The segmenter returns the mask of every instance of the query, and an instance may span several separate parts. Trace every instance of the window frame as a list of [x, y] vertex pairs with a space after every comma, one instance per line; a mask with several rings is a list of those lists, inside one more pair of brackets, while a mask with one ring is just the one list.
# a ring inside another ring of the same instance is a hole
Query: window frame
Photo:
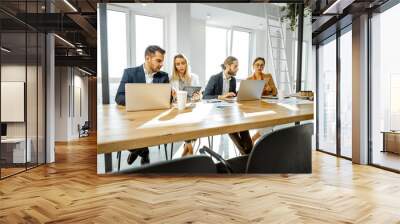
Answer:
[[[128, 50], [130, 46], [129, 39], [130, 35], [129, 28], [129, 9], [115, 5], [107, 4], [106, 9], [108, 15], [108, 11], [113, 11], [123, 13], [125, 13], [125, 21], [126, 25], [125, 29], [126, 35], [125, 40], [126, 38], [126, 45]], [[114, 104], [116, 100], [112, 98], [111, 89], [111, 85], [114, 84], [118, 84], [122, 78], [122, 73], [120, 77], [111, 77], [110, 74], [110, 65], [108, 65], [108, 73], [107, 71], [108, 77], [108, 83], [109, 87], [108, 88], [110, 100], [109, 98], [109, 103]], [[130, 54], [127, 49], [126, 54], [126, 64], [128, 68], [130, 66], [129, 61], [130, 63]], [[107, 39], [107, 48], [109, 47], [108, 43], [109, 39], [108, 37]], [[108, 51], [107, 57], [107, 61], [110, 56]], [[107, 28], [107, 36], [109, 31]], [[107, 24], [108, 22], [108, 17], [107, 19]]]
[[[245, 32], [249, 33], [249, 42], [248, 47], [249, 51], [248, 64], [249, 65], [247, 73], [250, 74], [252, 73], [251, 60], [252, 57], [254, 52], [253, 51], [255, 44], [255, 31], [252, 29], [245, 28], [237, 26], [224, 26], [212, 24], [206, 24], [205, 27], [207, 30], [207, 27], [217, 28], [226, 30], [226, 44], [225, 49], [226, 57], [232, 54], [233, 42], [233, 32], [236, 31], [241, 32]], [[240, 83], [241, 79], [237, 78], [236, 80]], [[208, 78], [206, 74], [206, 83], [208, 80]], [[204, 67], [207, 67], [206, 63]], [[206, 45], [207, 47], [207, 43], [206, 41]]]
[[367, 164], [371, 166], [397, 173], [400, 173], [400, 170], [388, 167], [374, 162], [373, 130], [373, 96], [374, 90], [372, 82], [373, 82], [373, 78], [374, 74], [373, 65], [374, 52], [373, 45], [373, 36], [372, 32], [374, 29], [373, 24], [373, 20], [377, 15], [382, 14], [386, 11], [399, 4], [397, 0], [389, 0], [372, 11], [368, 12], [367, 30], [367, 34], [366, 34], [368, 42], [367, 57], [367, 61], [368, 67], [367, 71], [368, 81], [367, 87], [368, 99], [367, 107], [368, 107], [367, 117], [368, 121], [367, 127], [368, 137], [368, 150], [367, 148], [368, 154], [368, 160]]
[[166, 28], [167, 28], [168, 24], [168, 17], [160, 14], [144, 12], [135, 10], [129, 10], [129, 19], [128, 36], [129, 36], [128, 47], [130, 49], [129, 56], [130, 54], [128, 66], [131, 67], [140, 65], [136, 65], [136, 15], [150, 17], [161, 19], [163, 20], [163, 47], [168, 53], [169, 51], [168, 38], [168, 32]]
[[316, 45], [316, 93], [317, 97], [316, 102], [318, 101], [318, 94], [320, 86], [319, 83], [320, 79], [319, 70], [319, 49], [322, 45], [326, 44], [331, 41], [336, 41], [336, 101], [336, 152], [332, 153], [319, 148], [319, 107], [320, 107], [317, 102], [316, 118], [316, 151], [325, 153], [341, 158], [346, 159], [351, 161], [353, 159], [346, 156], [343, 156], [341, 152], [341, 121], [340, 117], [341, 107], [340, 109], [341, 101], [340, 97], [341, 93], [340, 86], [341, 79], [340, 78], [341, 74], [340, 57], [340, 46], [341, 36], [348, 32], [352, 32], [352, 22], [341, 29], [336, 31], [337, 32], [320, 41]]
[[[249, 53], [248, 62], [248, 67], [247, 74], [251, 74], [252, 72], [252, 63], [251, 58], [253, 54], [253, 49], [255, 44], [254, 39], [255, 41], [254, 30], [246, 28], [236, 26], [232, 26], [231, 29], [230, 54], [232, 53], [233, 47], [233, 32], [236, 31], [241, 32], [245, 32], [249, 34], [248, 55]], [[242, 79], [237, 78], [238, 81], [240, 82]]]
[[[107, 4], [107, 13], [109, 9], [111, 11], [121, 12], [126, 14], [126, 45], [128, 49], [130, 48], [129, 41], [130, 34], [129, 25], [130, 27], [129, 20], [129, 12], [130, 10], [126, 8], [114, 5]], [[127, 66], [130, 66], [130, 54], [131, 53], [127, 52], [127, 63], [126, 61]], [[108, 44], [107, 42], [107, 46], [108, 48]], [[111, 78], [110, 76], [109, 78]]]
[[[127, 45], [126, 56], [127, 57], [126, 66], [127, 68], [137, 66], [136, 63], [136, 26], [135, 22], [136, 15], [158, 18], [163, 20], [163, 40], [162, 38], [164, 48], [168, 53], [167, 28], [168, 20], [167, 16], [163, 16], [158, 14], [148, 13], [139, 12], [139, 11], [119, 6], [111, 4], [107, 4], [107, 11], [114, 11], [118, 12], [125, 13], [126, 31], [126, 47]], [[118, 84], [122, 78], [122, 73], [120, 77], [109, 77], [108, 84]], [[115, 103], [114, 99], [110, 99], [110, 103]], [[109, 65], [107, 69], [110, 69]], [[111, 98], [111, 93], [109, 93], [109, 94]], [[108, 43], [107, 46], [108, 48]]]
[[[226, 31], [225, 44], [226, 42], [225, 49], [225, 57], [229, 56], [229, 47], [228, 40], [229, 32], [227, 32], [231, 29], [229, 27], [217, 25], [211, 24], [205, 24], [205, 49], [207, 49], [207, 27], [217, 28], [221, 29], [225, 29]], [[205, 74], [205, 80], [207, 84], [209, 79], [208, 75], [212, 76], [210, 75], [212, 74]], [[207, 73], [207, 60], [205, 60], [205, 65], [204, 63], [206, 73]], [[205, 51], [205, 56], [207, 59], [207, 51]]]

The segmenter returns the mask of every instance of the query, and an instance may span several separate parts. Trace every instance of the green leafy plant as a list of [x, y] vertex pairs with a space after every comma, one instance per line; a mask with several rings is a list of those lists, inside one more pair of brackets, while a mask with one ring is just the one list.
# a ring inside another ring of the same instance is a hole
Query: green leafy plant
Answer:
[[[290, 29], [294, 32], [298, 24], [298, 20], [299, 10], [298, 4], [294, 3], [288, 3], [287, 5], [281, 8], [281, 12], [283, 12], [283, 14], [281, 17], [281, 22], [285, 22], [289, 24]], [[309, 1], [305, 1], [304, 13], [304, 17], [311, 15], [311, 8], [307, 5], [309, 5]]]

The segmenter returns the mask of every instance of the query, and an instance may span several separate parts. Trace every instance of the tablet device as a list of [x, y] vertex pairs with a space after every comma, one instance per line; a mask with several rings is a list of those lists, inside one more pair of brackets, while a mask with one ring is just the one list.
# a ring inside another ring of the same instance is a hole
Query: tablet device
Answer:
[[185, 86], [183, 89], [183, 91], [187, 91], [188, 93], [188, 97], [192, 97], [195, 92], [200, 92], [202, 87], [200, 86]]

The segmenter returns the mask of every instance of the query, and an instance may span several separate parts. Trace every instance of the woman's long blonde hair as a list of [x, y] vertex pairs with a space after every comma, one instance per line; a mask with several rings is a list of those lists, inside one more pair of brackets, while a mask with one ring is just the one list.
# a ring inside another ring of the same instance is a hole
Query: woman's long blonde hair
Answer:
[[173, 63], [172, 76], [172, 80], [180, 80], [180, 77], [176, 68], [175, 63], [176, 59], [179, 58], [184, 59], [186, 63], [186, 67], [184, 76], [183, 77], [184, 84], [185, 83], [190, 85], [191, 81], [191, 77], [192, 78], [190, 74], [189, 64], [187, 58], [182, 54], [178, 54], [174, 56]]

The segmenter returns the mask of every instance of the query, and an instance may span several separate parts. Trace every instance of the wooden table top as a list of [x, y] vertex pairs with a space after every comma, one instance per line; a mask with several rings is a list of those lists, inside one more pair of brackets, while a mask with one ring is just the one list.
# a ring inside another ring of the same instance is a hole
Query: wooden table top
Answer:
[[176, 108], [160, 110], [133, 112], [127, 112], [124, 107], [113, 104], [107, 105], [98, 105], [98, 111], [97, 150], [99, 154], [163, 144], [197, 138], [236, 132], [247, 130], [272, 126], [313, 119], [313, 104], [300, 104], [268, 103], [261, 100], [259, 101], [246, 101], [230, 103], [225, 102], [221, 103], [209, 103], [204, 101], [194, 104], [193, 107], [180, 111]]

